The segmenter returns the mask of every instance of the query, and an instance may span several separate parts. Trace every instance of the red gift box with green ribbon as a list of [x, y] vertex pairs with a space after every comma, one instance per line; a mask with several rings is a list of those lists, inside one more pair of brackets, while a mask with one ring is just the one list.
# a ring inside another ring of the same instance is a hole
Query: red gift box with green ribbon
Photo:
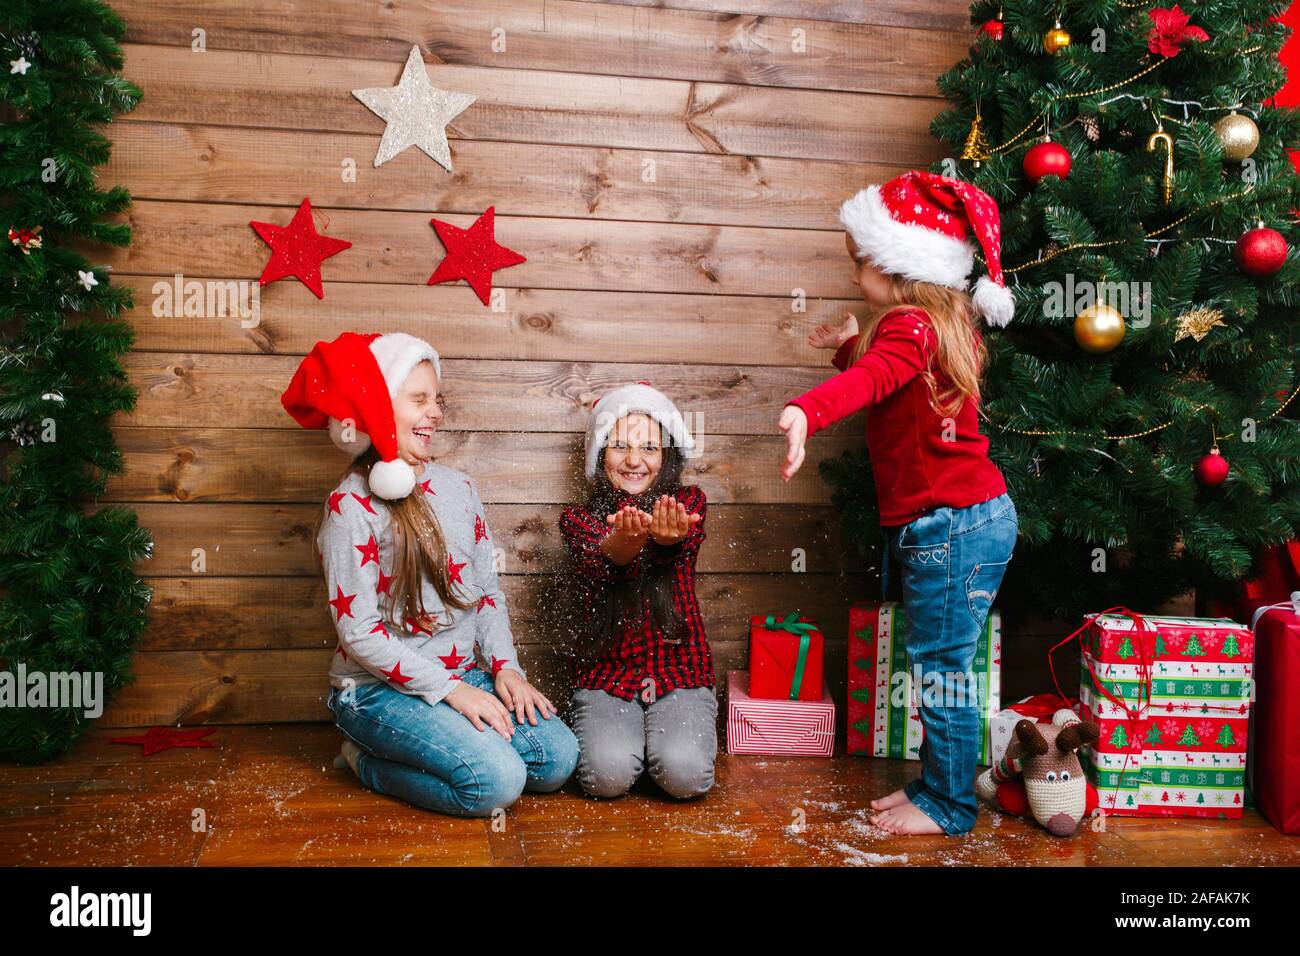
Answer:
[[773, 615], [751, 617], [750, 634], [749, 669], [750, 677], [749, 696], [755, 698], [821, 701], [823, 690], [824, 639], [814, 622], [793, 612], [783, 619]]

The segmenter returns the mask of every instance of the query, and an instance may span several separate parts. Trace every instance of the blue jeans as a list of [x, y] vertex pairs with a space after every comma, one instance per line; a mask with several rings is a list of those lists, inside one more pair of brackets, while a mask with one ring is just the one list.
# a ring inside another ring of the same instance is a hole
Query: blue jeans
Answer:
[[[538, 727], [511, 717], [514, 732], [509, 744], [493, 729], [481, 731], [443, 700], [434, 705], [379, 682], [354, 687], [349, 695], [334, 687], [326, 701], [340, 730], [361, 748], [357, 772], [365, 787], [430, 810], [458, 816], [490, 816], [495, 809], [510, 807], [523, 791], [548, 792], [559, 789], [575, 771], [579, 753], [576, 737], [558, 716], [538, 720]], [[463, 681], [489, 693], [494, 693], [494, 681], [481, 668], [467, 672]]]
[[[974, 686], [971, 669], [979, 637], [1014, 550], [1019, 524], [1012, 499], [1005, 494], [965, 508], [940, 507], [902, 526], [882, 529], [886, 545], [882, 558], [882, 587], [888, 595], [890, 563], [895, 560], [901, 569], [900, 580], [906, 623], [906, 648], [911, 673], [920, 672], [924, 683], [913, 690], [920, 698], [920, 715], [925, 734], [920, 748], [921, 776], [904, 787], [909, 799], [949, 834], [967, 833], [975, 823], [977, 808], [974, 786], [978, 755], [980, 703], [969, 690]], [[925, 691], [932, 674], [945, 690], [941, 704]]]

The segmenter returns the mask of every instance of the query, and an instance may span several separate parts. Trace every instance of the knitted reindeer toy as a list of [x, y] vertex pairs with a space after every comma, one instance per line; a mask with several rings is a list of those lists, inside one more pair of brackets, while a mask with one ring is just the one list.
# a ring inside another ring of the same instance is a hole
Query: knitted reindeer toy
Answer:
[[1100, 728], [1094, 723], [1081, 721], [1071, 709], [1056, 711], [1051, 725], [1040, 725], [1028, 719], [1020, 720], [1014, 728], [1014, 736], [1001, 761], [981, 774], [976, 781], [976, 794], [1006, 812], [1018, 816], [1029, 814], [1053, 835], [1064, 837], [1073, 835], [1084, 817], [1090, 814], [1098, 804], [1096, 788], [1086, 780], [1077, 752], [1080, 745], [1096, 743]]

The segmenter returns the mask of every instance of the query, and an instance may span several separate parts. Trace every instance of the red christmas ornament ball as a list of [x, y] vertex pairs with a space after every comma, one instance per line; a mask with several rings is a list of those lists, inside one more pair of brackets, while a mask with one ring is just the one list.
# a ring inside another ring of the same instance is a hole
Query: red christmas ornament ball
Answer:
[[1229, 472], [1229, 463], [1216, 448], [1198, 460], [1195, 466], [1195, 477], [1201, 485], [1209, 487], [1218, 486], [1226, 480]]
[[1004, 25], [1003, 21], [996, 19], [992, 19], [985, 22], [980, 28], [980, 33], [988, 36], [997, 41], [1001, 41], [1003, 37]]
[[1027, 178], [1035, 184], [1045, 176], [1054, 176], [1063, 179], [1068, 176], [1072, 162], [1069, 151], [1061, 144], [1049, 141], [1037, 144], [1027, 151], [1023, 161], [1023, 169]]
[[1279, 271], [1285, 263], [1288, 247], [1286, 240], [1278, 231], [1261, 225], [1243, 233], [1234, 246], [1234, 257], [1240, 269], [1247, 274], [1256, 277], [1266, 277]]

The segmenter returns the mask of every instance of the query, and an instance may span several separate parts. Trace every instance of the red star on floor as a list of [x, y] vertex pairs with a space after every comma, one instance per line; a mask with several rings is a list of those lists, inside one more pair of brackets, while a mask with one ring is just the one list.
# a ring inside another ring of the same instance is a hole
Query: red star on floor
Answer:
[[413, 677], [401, 674], [400, 669], [400, 661], [396, 663], [391, 671], [386, 671], [381, 668], [381, 672], [391, 681], [400, 685], [403, 685], [413, 679]]
[[379, 562], [379, 554], [377, 542], [373, 534], [371, 534], [368, 541], [362, 545], [354, 545], [354, 548], [361, 552], [361, 559], [360, 566], [364, 567], [369, 561], [373, 561], [378, 564]]
[[352, 616], [350, 608], [353, 601], [357, 595], [344, 595], [341, 586], [336, 585], [337, 590], [337, 594], [336, 598], [328, 602], [335, 609], [336, 615], [336, 622], [344, 616]]
[[475, 545], [480, 540], [488, 538], [485, 522], [477, 513], [475, 516]]
[[459, 668], [466, 658], [458, 654], [454, 643], [450, 654], [446, 656], [439, 656], [439, 658], [447, 669], [452, 670]]
[[453, 557], [449, 552], [448, 557], [448, 570], [450, 581], [457, 583], [464, 583], [460, 576], [460, 571], [466, 566], [466, 562], [458, 564], [454, 561]]
[[494, 207], [490, 207], [466, 230], [436, 219], [430, 220], [448, 253], [428, 281], [430, 285], [465, 278], [483, 304], [488, 304], [492, 286], [492, 275], [494, 271], [526, 261], [525, 257], [497, 243], [494, 237]]
[[250, 225], [272, 249], [272, 256], [265, 266], [259, 281], [259, 285], [265, 285], [287, 276], [297, 277], [319, 299], [324, 298], [320, 269], [322, 261], [351, 247], [350, 242], [317, 234], [312, 218], [310, 200], [305, 197], [289, 225], [284, 227], [265, 222], [250, 221]]
[[143, 735], [111, 738], [112, 743], [142, 745], [142, 756], [150, 756], [159, 752], [175, 748], [214, 748], [213, 742], [202, 738], [216, 731], [216, 727], [185, 730], [168, 727], [154, 727], [148, 729]]

